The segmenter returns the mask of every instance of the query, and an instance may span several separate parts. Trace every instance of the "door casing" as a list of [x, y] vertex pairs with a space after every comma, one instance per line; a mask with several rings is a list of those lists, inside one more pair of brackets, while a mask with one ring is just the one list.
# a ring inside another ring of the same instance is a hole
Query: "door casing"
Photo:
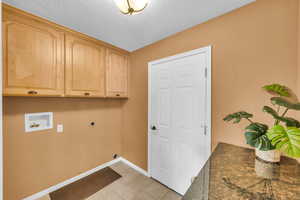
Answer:
[[151, 81], [152, 77], [151, 76], [152, 72], [151, 70], [153, 65], [157, 65], [157, 64], [174, 60], [186, 57], [204, 53], [207, 55], [206, 72], [206, 82], [207, 80], [206, 89], [206, 106], [207, 110], [206, 115], [206, 132], [208, 141], [208, 145], [209, 151], [207, 152], [211, 152], [211, 129], [212, 131], [211, 124], [211, 54], [212, 46], [208, 46], [201, 48], [190, 51], [172, 56], [157, 60], [148, 63], [148, 125], [147, 129], [148, 137], [148, 167], [147, 165], [148, 170], [148, 174], [151, 178], [151, 129], [150, 131], [151, 123], [151, 115], [152, 117], [151, 108], [151, 95], [152, 85]]

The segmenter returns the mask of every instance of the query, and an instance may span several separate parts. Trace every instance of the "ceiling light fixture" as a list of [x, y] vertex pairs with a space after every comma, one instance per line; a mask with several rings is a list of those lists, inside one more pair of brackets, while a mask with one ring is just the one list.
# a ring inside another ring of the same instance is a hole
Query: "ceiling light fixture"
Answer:
[[119, 9], [123, 14], [127, 15], [131, 15], [139, 13], [145, 9], [149, 3], [149, 0], [114, 0]]

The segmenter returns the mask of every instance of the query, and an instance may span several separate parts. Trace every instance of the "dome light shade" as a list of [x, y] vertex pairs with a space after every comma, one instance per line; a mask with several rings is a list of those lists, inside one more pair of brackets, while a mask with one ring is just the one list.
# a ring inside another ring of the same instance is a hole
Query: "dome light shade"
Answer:
[[130, 15], [136, 14], [142, 11], [146, 8], [149, 3], [149, 0], [114, 0], [119, 9], [123, 14]]

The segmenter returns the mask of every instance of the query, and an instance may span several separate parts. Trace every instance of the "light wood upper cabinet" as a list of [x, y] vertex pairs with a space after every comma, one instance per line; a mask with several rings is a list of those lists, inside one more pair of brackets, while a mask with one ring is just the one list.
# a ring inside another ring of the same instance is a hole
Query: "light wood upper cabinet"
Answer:
[[106, 81], [107, 95], [108, 97], [121, 98], [128, 97], [128, 83], [129, 67], [128, 69], [129, 64], [129, 60], [128, 56], [112, 50], [107, 50], [107, 55], [106, 76]]
[[64, 34], [48, 25], [30, 19], [15, 15], [12, 15], [4, 12], [3, 19], [3, 70], [4, 74], [3, 91], [4, 95], [11, 96], [62, 96], [64, 93], [64, 67], [63, 63], [64, 57]]
[[10, 6], [3, 4], [2, 30], [3, 42], [3, 95], [8, 96], [18, 96], [62, 97], [64, 96], [71, 97], [128, 98], [128, 93], [129, 58], [127, 51], [120, 49], [109, 44], [90, 37], [67, 28], [53, 23]]
[[105, 97], [105, 54], [106, 52], [104, 47], [97, 45], [92, 42], [70, 35], [66, 35], [66, 96], [74, 96], [97, 97]]

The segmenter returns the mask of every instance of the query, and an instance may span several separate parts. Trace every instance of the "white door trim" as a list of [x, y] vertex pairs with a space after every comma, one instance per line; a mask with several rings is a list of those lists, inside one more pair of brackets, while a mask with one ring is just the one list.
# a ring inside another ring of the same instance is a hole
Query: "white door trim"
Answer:
[[210, 46], [209, 46], [197, 49], [183, 53], [168, 57], [150, 62], [148, 64], [148, 126], [147, 130], [148, 136], [148, 174], [151, 178], [151, 132], [150, 128], [151, 124], [151, 92], [151, 72], [152, 66], [155, 65], [173, 60], [195, 55], [203, 53], [206, 53], [207, 57], [206, 62], [207, 60], [207, 67], [206, 74], [207, 82], [206, 89], [207, 87], [206, 102], [206, 109], [207, 107], [206, 116], [206, 125], [207, 131], [206, 133], [208, 137], [209, 143], [209, 152], [211, 152], [211, 129], [212, 131], [211, 124], [211, 51], [212, 47]]

